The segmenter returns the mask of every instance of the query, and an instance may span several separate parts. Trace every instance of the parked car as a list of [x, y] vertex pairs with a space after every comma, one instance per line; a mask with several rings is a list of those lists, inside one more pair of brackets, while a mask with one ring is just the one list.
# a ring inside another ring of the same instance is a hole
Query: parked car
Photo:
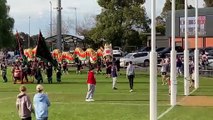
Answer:
[[133, 64], [138, 65], [149, 66], [149, 62], [150, 62], [149, 60], [150, 56], [149, 52], [136, 52], [134, 53], [129, 53], [125, 56], [122, 58], [120, 58], [120, 66], [122, 67], [126, 67], [128, 63], [128, 62], [132, 61]]
[[165, 49], [165, 47], [158, 47], [156, 50], [157, 54], [158, 53]]
[[124, 54], [124, 52], [120, 50], [113, 50], [113, 55], [118, 55], [123, 56]]
[[151, 47], [145, 46], [147, 47], [143, 47], [138, 50], [138, 52], [149, 52], [151, 49]]
[[[166, 47], [165, 49], [158, 53], [158, 56], [161, 58], [165, 58], [166, 57], [166, 53], [170, 53], [171, 49], [171, 47]], [[176, 52], [183, 52], [184, 51], [183, 47], [179, 46], [176, 46], [175, 48]]]

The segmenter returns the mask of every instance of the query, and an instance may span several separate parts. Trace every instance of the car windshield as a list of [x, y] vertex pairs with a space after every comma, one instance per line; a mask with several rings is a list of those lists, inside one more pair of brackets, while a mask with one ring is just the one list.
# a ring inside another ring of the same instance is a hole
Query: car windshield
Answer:
[[124, 55], [124, 58], [130, 58], [133, 54], [132, 53], [128, 53], [125, 57]]

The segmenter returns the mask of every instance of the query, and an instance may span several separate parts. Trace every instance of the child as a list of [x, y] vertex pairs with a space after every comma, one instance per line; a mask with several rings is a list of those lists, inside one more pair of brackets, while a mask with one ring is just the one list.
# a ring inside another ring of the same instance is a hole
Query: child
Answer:
[[96, 85], [96, 81], [95, 77], [94, 72], [93, 70], [95, 69], [91, 66], [89, 69], [87, 81], [88, 89], [86, 97], [86, 101], [89, 102], [94, 101], [93, 97], [94, 95]]

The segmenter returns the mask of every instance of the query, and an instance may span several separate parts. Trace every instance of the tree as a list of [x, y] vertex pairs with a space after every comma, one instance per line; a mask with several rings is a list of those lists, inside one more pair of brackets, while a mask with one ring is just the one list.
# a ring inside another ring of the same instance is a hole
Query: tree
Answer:
[[97, 42], [104, 40], [109, 43], [112, 43], [113, 46], [127, 46], [131, 44], [136, 45], [134, 46], [139, 46], [143, 43], [140, 39], [140, 33], [150, 31], [149, 25], [150, 23], [149, 18], [148, 18], [144, 7], [143, 6], [145, 0], [98, 0], [98, 4], [102, 7], [102, 11], [101, 14], [96, 17], [96, 27], [92, 29], [89, 32], [90, 38], [91, 38]]
[[213, 0], [204, 0], [206, 8], [207, 7], [213, 7]]
[[0, 48], [10, 47], [15, 44], [13, 44], [15, 39], [14, 38], [12, 31], [14, 24], [14, 19], [12, 18], [8, 15], [10, 8], [10, 7], [6, 5], [7, 1], [5, 0], [0, 0]]
[[[168, 11], [170, 11], [172, 9], [172, 5], [171, 0], [166, 0], [166, 1], [163, 8], [161, 15], [163, 18], [166, 18]], [[185, 8], [185, 0], [176, 0], [175, 10], [176, 8], [176, 10], [180, 10]], [[191, 6], [193, 5], [188, 5], [188, 9], [195, 9]]]

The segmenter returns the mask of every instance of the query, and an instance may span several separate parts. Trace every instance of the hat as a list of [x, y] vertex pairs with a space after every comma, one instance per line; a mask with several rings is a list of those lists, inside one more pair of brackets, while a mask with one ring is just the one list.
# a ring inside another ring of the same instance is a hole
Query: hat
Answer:
[[42, 85], [40, 85], [40, 84], [36, 86], [36, 90], [39, 92], [43, 91], [43, 89], [44, 89]]

